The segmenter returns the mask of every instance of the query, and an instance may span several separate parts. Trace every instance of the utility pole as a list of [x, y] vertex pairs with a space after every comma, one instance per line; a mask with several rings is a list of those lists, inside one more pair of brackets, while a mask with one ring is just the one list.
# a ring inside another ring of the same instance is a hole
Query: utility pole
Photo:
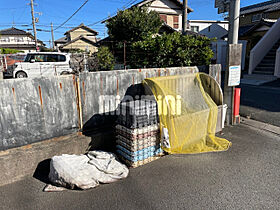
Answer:
[[53, 24], [52, 22], [51, 25], [51, 31], [52, 41], [52, 45], [53, 51], [55, 49], [54, 38]]
[[185, 34], [186, 34], [188, 27], [188, 19], [187, 21], [188, 17], [187, 18], [188, 14], [188, 11], [187, 0], [183, 0], [183, 9], [182, 14], [183, 12], [182, 19], [183, 17], [182, 26], [182, 33]]
[[36, 26], [34, 14], [34, 5], [33, 0], [30, 0], [31, 11], [32, 19], [33, 28], [35, 43], [36, 51], [38, 51], [38, 46], [37, 37]]
[[226, 118], [227, 124], [234, 124], [233, 110], [234, 106], [234, 95], [235, 87], [233, 86], [229, 86], [229, 83], [231, 67], [237, 66], [242, 64], [241, 63], [242, 45], [238, 45], [239, 22], [240, 10], [240, 0], [230, 0], [229, 5], [229, 24], [228, 45], [228, 65], [227, 70], [225, 76], [224, 97], [225, 103], [228, 104], [228, 110]]
[[[238, 44], [239, 21], [240, 15], [240, 0], [215, 0], [215, 8], [218, 8], [218, 12], [219, 14], [227, 12], [229, 13], [229, 27], [228, 40], [227, 61], [227, 65], [225, 74], [224, 91], [224, 104], [228, 104], [228, 110], [226, 115], [226, 119], [227, 125], [232, 124], [236, 124], [236, 120], [240, 121], [240, 116], [238, 116], [239, 111], [238, 108], [239, 107], [238, 103], [239, 99], [237, 97], [235, 105], [235, 96], [234, 98], [235, 89], [234, 87], [240, 85], [241, 69], [242, 45], [243, 44]], [[236, 91], [236, 97], [240, 96], [240, 91]]]
[[239, 26], [240, 6], [240, 0], [231, 0], [230, 3], [229, 20], [229, 36], [228, 43], [231, 44], [238, 44], [238, 40]]

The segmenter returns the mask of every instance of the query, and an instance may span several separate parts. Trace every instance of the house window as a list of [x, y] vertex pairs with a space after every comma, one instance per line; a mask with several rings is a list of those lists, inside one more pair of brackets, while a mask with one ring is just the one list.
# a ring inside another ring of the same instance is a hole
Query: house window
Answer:
[[167, 25], [170, 25], [168, 26], [173, 27], [173, 15], [168, 15], [167, 18]]
[[173, 27], [174, 29], [178, 29], [179, 27], [179, 16], [173, 16]]
[[160, 14], [160, 19], [164, 21], [166, 24], [167, 22], [167, 15]]
[[191, 26], [191, 31], [195, 32], [199, 32], [199, 26]]
[[257, 15], [253, 15], [252, 18], [252, 22], [256, 22], [261, 20], [262, 16], [262, 14], [255, 14]]
[[8, 38], [2, 38], [1, 37], [0, 42], [10, 42], [10, 39]]
[[22, 37], [17, 37], [16, 39], [15, 37], [15, 42], [23, 42], [24, 41]]

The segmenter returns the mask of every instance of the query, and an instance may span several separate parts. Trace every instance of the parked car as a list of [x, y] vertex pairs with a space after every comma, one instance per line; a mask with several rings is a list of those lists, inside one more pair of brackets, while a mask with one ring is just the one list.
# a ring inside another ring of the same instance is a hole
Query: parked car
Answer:
[[24, 62], [16, 63], [15, 62], [15, 67], [13, 73], [13, 77], [16, 78], [32, 77], [49, 76], [65, 75], [68, 74], [73, 73], [72, 69], [70, 67], [70, 55], [66, 53], [48, 52], [38, 52], [34, 53], [28, 53], [25, 58]]
[[4, 78], [13, 78], [13, 70], [15, 65], [14, 64], [16, 63], [23, 62], [26, 56], [26, 54], [19, 53], [21, 54], [8, 54], [0, 55], [0, 71], [3, 71]]

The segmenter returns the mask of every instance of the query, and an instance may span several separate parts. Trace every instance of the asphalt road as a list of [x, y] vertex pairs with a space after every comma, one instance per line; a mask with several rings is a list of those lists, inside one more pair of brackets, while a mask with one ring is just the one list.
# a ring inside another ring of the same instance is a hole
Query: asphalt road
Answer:
[[274, 87], [268, 86], [257, 86], [247, 85], [241, 84], [241, 101], [240, 114], [243, 116], [259, 121], [271, 124], [280, 127], [280, 88], [274, 83]]
[[128, 179], [114, 183], [100, 186], [94, 189], [86, 191], [68, 191], [52, 193], [41, 192], [45, 184], [31, 177], [16, 183], [0, 187], [1, 204], [0, 209], [89, 209], [190, 209], [279, 209], [280, 203], [280, 137], [242, 125], [226, 128], [223, 136], [232, 141], [233, 145], [228, 152], [213, 153], [194, 155], [167, 156], [144, 166], [131, 170]]

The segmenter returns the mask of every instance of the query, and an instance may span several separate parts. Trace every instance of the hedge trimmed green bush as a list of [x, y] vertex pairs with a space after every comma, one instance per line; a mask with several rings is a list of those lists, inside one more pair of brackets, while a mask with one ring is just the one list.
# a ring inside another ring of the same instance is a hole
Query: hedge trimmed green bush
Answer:
[[161, 36], [151, 37], [151, 36], [142, 41], [135, 42], [130, 46], [129, 53], [128, 61], [130, 66], [137, 68], [144, 67], [150, 68], [151, 67], [163, 67], [186, 66], [205, 65], [209, 65], [213, 56], [213, 53], [210, 47], [211, 45], [211, 39], [205, 37], [197, 36], [193, 36], [183, 35], [177, 32], [170, 34], [164, 34]]
[[16, 50], [14, 49], [4, 48], [0, 48], [0, 54], [15, 54], [20, 52], [24, 52], [22, 51]]

